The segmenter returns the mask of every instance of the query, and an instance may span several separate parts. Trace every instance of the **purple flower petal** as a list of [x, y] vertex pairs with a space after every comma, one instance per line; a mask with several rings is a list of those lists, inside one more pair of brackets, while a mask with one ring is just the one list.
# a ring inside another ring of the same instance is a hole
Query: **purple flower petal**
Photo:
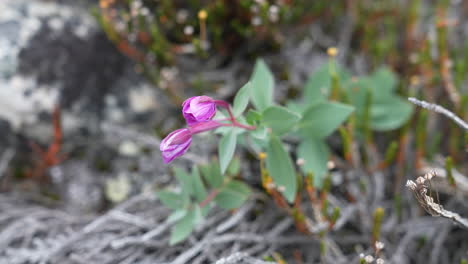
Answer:
[[211, 120], [214, 116], [216, 112], [216, 106], [215, 101], [211, 98], [207, 96], [197, 96], [189, 98], [183, 102], [182, 107], [183, 105], [183, 115], [186, 120], [187, 124], [190, 126], [199, 122], [203, 122]]
[[164, 163], [168, 163], [180, 156], [184, 154], [188, 149], [192, 141], [191, 133], [189, 129], [183, 128], [184, 129], [179, 129], [172, 132], [161, 141], [160, 146], [160, 150], [162, 153]]

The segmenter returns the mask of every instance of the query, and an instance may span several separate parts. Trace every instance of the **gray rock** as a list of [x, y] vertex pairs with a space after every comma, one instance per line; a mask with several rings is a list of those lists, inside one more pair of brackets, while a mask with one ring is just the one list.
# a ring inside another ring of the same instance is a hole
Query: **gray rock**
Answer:
[[[1, 0], [0, 5], [0, 67], [0, 119], [6, 120], [14, 131], [44, 141], [50, 137], [50, 130], [41, 129], [41, 114], [51, 112], [55, 105], [60, 105], [63, 115], [63, 124], [66, 134], [72, 133], [84, 128], [91, 130], [98, 128], [98, 123], [102, 121], [118, 122], [143, 127], [149, 127], [166, 117], [161, 112], [168, 107], [160, 103], [166, 101], [162, 94], [142, 77], [135, 73], [133, 63], [117, 51], [113, 44], [109, 42], [89, 12], [89, 7], [84, 4], [79, 5], [72, 1], [47, 2], [36, 0]], [[46, 125], [50, 127], [50, 118], [46, 119]]]

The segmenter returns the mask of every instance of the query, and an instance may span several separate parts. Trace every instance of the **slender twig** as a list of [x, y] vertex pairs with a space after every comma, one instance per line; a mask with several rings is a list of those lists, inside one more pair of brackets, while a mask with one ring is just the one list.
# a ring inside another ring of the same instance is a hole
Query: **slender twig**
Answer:
[[411, 97], [407, 99], [414, 104], [427, 109], [435, 112], [440, 113], [451, 119], [458, 125], [464, 129], [468, 131], [468, 123], [467, 123], [452, 112], [443, 107], [439, 105], [416, 99], [416, 98]]
[[407, 180], [406, 187], [410, 189], [414, 194], [416, 198], [420, 204], [427, 212], [433, 216], [439, 216], [450, 219], [456, 222], [462, 226], [468, 229], [468, 219], [463, 218], [459, 214], [446, 210], [429, 195], [428, 194], [429, 185], [431, 180], [435, 175], [434, 173], [428, 173], [421, 177], [417, 177], [416, 181]]

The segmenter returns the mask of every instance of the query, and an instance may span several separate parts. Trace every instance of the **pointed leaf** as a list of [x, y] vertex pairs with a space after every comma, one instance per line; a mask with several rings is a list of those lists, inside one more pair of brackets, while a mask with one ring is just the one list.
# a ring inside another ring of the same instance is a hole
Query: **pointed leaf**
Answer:
[[189, 197], [189, 196], [193, 194], [193, 184], [191, 176], [184, 170], [180, 168], [175, 167], [173, 170], [174, 170], [174, 174], [178, 181], [180, 182], [182, 190], [182, 195], [185, 195]]
[[187, 214], [187, 210], [185, 209], [179, 209], [174, 211], [168, 216], [169, 217], [165, 220], [169, 223], [172, 223], [177, 221], [181, 219]]
[[234, 157], [231, 161], [227, 169], [227, 174], [233, 176], [238, 175], [240, 172], [241, 162], [239, 157]]
[[274, 79], [272, 74], [270, 70], [263, 60], [260, 59], [256, 62], [253, 74], [250, 81], [252, 86], [250, 95], [255, 108], [261, 111], [273, 104], [273, 99]]
[[183, 208], [185, 204], [185, 200], [182, 195], [171, 191], [163, 190], [162, 191], [158, 191], [156, 194], [159, 199], [163, 205], [171, 209], [177, 210]]
[[[330, 61], [322, 64], [317, 70], [313, 72], [306, 83], [305, 87], [304, 96], [304, 103], [309, 105], [324, 101], [328, 98], [330, 92], [331, 86]], [[350, 78], [350, 74], [342, 67], [338, 64], [335, 64], [337, 74], [341, 82], [343, 82]]]
[[372, 87], [375, 98], [383, 98], [387, 95], [393, 94], [396, 88], [397, 82], [397, 78], [393, 72], [388, 68], [386, 67], [382, 67], [372, 73], [370, 77], [373, 83], [373, 87]]
[[245, 110], [248, 104], [251, 91], [251, 83], [247, 82], [237, 93], [234, 99], [233, 104], [233, 113], [235, 117], [237, 117], [242, 114]]
[[213, 164], [209, 164], [202, 166], [200, 166], [200, 168], [202, 175], [208, 184], [213, 188], [218, 188], [222, 186], [224, 180], [222, 175], [220, 171], [219, 164], [217, 163], [211, 163]]
[[197, 202], [201, 202], [202, 201], [206, 198], [207, 194], [207, 192], [204, 184], [200, 176], [198, 168], [195, 165], [192, 169], [192, 178], [194, 194], [195, 197]]
[[278, 137], [272, 134], [267, 148], [267, 154], [266, 163], [267, 169], [275, 184], [280, 188], [284, 188], [283, 194], [288, 201], [292, 203], [295, 198], [297, 187], [296, 174], [291, 158], [289, 154], [284, 148], [282, 143]]
[[239, 207], [246, 201], [249, 196], [251, 192], [248, 186], [244, 183], [236, 180], [232, 180], [223, 187], [217, 195], [214, 200], [218, 206], [224, 209], [234, 209]]
[[412, 114], [413, 110], [412, 105], [408, 102], [396, 96], [389, 96], [384, 100], [378, 101], [373, 103], [371, 107], [371, 125], [374, 130], [381, 131], [386, 131], [396, 129], [400, 127], [406, 123], [410, 118]]
[[291, 111], [284, 107], [278, 106], [269, 106], [263, 113], [263, 121], [266, 126], [271, 128], [273, 132], [277, 134], [277, 135], [281, 135], [291, 130], [298, 121], [300, 120], [301, 116]]
[[344, 122], [354, 109], [354, 107], [347, 105], [335, 102], [322, 102], [314, 105], [308, 108], [305, 112], [299, 126], [299, 133], [304, 137], [324, 138], [328, 136], [332, 133]]
[[173, 245], [178, 243], [186, 239], [191, 233], [194, 228], [196, 221], [195, 222], [196, 215], [195, 211], [193, 209], [188, 211], [186, 215], [181, 218], [173, 227], [171, 233], [170, 241], [170, 245]]
[[330, 153], [328, 147], [323, 139], [317, 139], [311, 137], [301, 142], [298, 148], [298, 157], [304, 159], [304, 163], [301, 167], [304, 173], [312, 173], [314, 177], [314, 186], [321, 187], [323, 180], [326, 175], [328, 171], [327, 164]]
[[231, 130], [231, 131], [224, 135], [220, 141], [218, 147], [218, 152], [220, 164], [221, 172], [221, 174], [224, 174], [234, 154], [237, 140], [237, 135], [234, 130]]
[[258, 112], [251, 109], [247, 112], [246, 116], [246, 120], [248, 124], [253, 125], [257, 125], [257, 124], [262, 118], [262, 117], [261, 113]]

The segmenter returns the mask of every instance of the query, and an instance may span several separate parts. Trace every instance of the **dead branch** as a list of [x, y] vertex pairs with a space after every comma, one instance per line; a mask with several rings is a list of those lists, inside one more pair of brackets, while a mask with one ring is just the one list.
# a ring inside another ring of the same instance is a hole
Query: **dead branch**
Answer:
[[447, 210], [442, 207], [439, 203], [435, 202], [431, 196], [427, 194], [429, 189], [428, 185], [430, 181], [435, 175], [434, 173], [428, 173], [423, 176], [418, 178], [414, 181], [408, 180], [405, 186], [410, 189], [414, 194], [416, 198], [425, 211], [433, 216], [439, 216], [450, 219], [454, 221], [464, 227], [468, 229], [468, 220], [462, 217], [458, 214]]
[[464, 129], [468, 131], [468, 124], [463, 120], [455, 114], [447, 109], [439, 105], [420, 100], [417, 99], [409, 96], [408, 100], [412, 103], [419, 106], [438, 113], [442, 114], [451, 119], [458, 125]]

